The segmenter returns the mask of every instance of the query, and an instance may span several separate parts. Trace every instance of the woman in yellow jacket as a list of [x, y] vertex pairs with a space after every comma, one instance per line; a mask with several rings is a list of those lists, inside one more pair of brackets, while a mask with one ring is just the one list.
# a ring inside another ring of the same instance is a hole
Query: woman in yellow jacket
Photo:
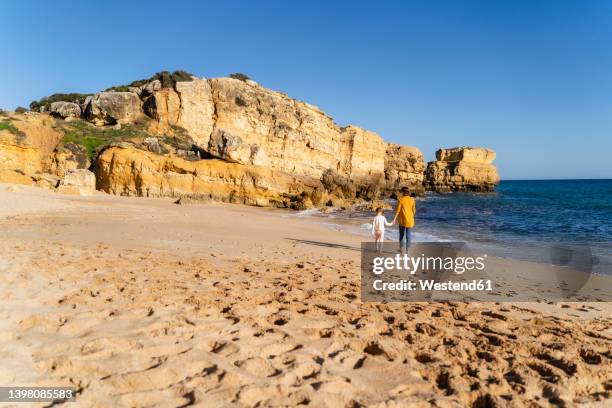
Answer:
[[411, 228], [415, 225], [414, 218], [416, 211], [415, 199], [410, 196], [409, 188], [403, 187], [401, 191], [402, 193], [402, 197], [398, 199], [398, 202], [395, 215], [393, 222], [394, 224], [399, 217], [399, 239], [400, 251], [402, 250], [403, 242], [407, 251], [411, 238]]

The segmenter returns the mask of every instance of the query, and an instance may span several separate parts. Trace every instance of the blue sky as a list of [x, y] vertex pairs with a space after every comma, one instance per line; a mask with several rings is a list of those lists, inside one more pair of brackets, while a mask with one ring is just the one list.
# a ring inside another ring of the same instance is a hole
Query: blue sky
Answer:
[[430, 161], [436, 149], [460, 145], [489, 146], [498, 152], [496, 163], [503, 179], [578, 178], [612, 178], [612, 1], [433, 1], [411, 2], [312, 1], [304, 2], [270, 1], [158, 2], [117, 1], [91, 2], [58, 0], [54, 2], [0, 2], [0, 36], [3, 56], [0, 66], [0, 108], [11, 109], [54, 92], [91, 92], [149, 76], [158, 71], [181, 69], [206, 77], [223, 76], [233, 72], [244, 72], [265, 86], [321, 107], [341, 125], [352, 123], [380, 133], [385, 140], [419, 147]]

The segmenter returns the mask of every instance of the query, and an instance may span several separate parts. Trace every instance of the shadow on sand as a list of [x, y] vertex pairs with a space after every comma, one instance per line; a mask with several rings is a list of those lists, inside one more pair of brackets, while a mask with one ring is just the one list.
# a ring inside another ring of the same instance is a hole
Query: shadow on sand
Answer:
[[290, 238], [284, 238], [287, 240], [302, 244], [318, 246], [341, 249], [357, 251], [361, 250], [360, 248], [346, 245], [333, 243], [316, 241], [298, 239]]

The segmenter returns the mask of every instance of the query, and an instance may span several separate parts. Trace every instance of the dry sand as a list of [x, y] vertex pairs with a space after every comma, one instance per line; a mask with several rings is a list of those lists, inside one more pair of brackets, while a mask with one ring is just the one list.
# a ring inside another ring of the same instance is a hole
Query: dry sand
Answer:
[[[76, 386], [78, 394], [74, 407], [215, 406], [438, 406], [612, 406], [612, 320], [610, 303], [533, 304], [521, 303], [361, 303], [359, 289], [359, 236], [329, 230], [285, 212], [222, 204], [177, 206], [169, 200], [115, 197], [101, 194], [91, 197], [70, 197], [28, 187], [9, 192], [0, 184], [0, 272], [4, 283], [0, 289], [0, 334], [0, 385]], [[524, 269], [531, 266], [516, 262], [508, 267]]]

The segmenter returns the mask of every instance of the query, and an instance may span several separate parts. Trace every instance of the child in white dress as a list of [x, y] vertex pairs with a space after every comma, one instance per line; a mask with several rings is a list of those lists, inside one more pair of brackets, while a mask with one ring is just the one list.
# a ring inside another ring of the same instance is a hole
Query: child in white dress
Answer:
[[387, 220], [383, 214], [383, 208], [376, 208], [376, 215], [373, 220], [372, 225], [372, 233], [376, 242], [376, 248], [378, 253], [382, 253], [384, 238], [385, 226], [392, 226], [393, 224], [387, 221]]

